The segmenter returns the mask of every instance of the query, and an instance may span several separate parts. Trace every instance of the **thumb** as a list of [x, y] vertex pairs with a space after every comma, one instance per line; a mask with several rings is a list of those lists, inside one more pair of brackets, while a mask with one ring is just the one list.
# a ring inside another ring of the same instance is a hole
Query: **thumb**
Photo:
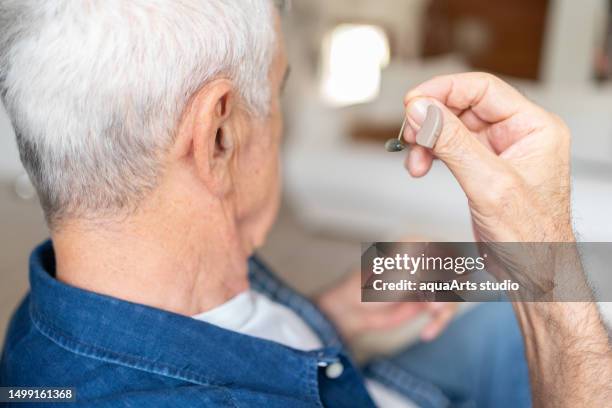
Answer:
[[[469, 198], [493, 180], [502, 172], [506, 170], [502, 162], [495, 154], [485, 147], [454, 113], [435, 99], [419, 97], [409, 102], [406, 108], [407, 122], [414, 132], [405, 132], [405, 137], [409, 143], [418, 143], [431, 142], [429, 146], [424, 146], [431, 148], [434, 155], [445, 163], [458, 181]], [[432, 105], [438, 108], [441, 117], [436, 117], [436, 113], [429, 110]], [[440, 131], [439, 136], [435, 139], [436, 134], [422, 134]], [[442, 122], [437, 126], [436, 120]]]

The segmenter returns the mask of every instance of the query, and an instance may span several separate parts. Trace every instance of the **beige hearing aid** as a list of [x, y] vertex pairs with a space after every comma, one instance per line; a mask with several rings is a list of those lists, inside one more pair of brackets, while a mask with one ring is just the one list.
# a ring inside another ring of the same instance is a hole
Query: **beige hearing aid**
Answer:
[[428, 108], [426, 117], [421, 128], [416, 136], [416, 140], [417, 144], [430, 149], [433, 149], [443, 129], [443, 113], [441, 109], [434, 105], [430, 105]]

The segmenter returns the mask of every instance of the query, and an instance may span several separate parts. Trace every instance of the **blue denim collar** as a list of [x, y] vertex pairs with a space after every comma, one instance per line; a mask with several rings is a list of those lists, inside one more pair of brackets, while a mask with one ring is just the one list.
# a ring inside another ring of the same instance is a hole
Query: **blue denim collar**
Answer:
[[[343, 346], [332, 326], [310, 303], [277, 281], [258, 260], [252, 259], [249, 263], [252, 286], [295, 311], [304, 318], [319, 335], [325, 345], [323, 349], [310, 352], [295, 350], [276, 343], [236, 333], [184, 316], [90, 292], [64, 284], [54, 279], [55, 260], [51, 241], [47, 241], [36, 249], [30, 259], [30, 279], [31, 283], [30, 316], [38, 330], [57, 344], [77, 354], [199, 384], [216, 385], [232, 384], [310, 399], [315, 392], [311, 386], [316, 383], [317, 365], [320, 361], [336, 359]], [[274, 376], [254, 375], [258, 367], [276, 365], [282, 361]]]

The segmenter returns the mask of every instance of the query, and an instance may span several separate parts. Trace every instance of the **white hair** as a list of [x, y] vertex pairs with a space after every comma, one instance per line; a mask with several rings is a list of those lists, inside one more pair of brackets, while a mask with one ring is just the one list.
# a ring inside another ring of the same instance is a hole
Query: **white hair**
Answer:
[[275, 35], [272, 2], [267, 0], [1, 0], [0, 5], [0, 92], [16, 132], [21, 158], [38, 192], [49, 224], [66, 216], [88, 216], [96, 212], [122, 209], [140, 201], [146, 193], [155, 187], [160, 173], [160, 154], [171, 146], [180, 116], [192, 95], [211, 79], [222, 77], [232, 80], [244, 102], [254, 115], [265, 115], [269, 105], [269, 69], [274, 53]]

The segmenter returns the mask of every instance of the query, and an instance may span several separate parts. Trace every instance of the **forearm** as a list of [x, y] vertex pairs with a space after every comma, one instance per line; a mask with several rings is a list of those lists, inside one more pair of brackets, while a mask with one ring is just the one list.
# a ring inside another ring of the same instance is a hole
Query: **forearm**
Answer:
[[553, 407], [557, 408], [585, 406], [600, 407], [607, 406], [612, 398], [612, 354], [608, 334], [602, 322], [596, 304], [591, 302], [541, 303], [518, 302], [514, 304], [518, 320], [524, 335], [528, 363], [532, 388], [533, 403], [534, 407]]

